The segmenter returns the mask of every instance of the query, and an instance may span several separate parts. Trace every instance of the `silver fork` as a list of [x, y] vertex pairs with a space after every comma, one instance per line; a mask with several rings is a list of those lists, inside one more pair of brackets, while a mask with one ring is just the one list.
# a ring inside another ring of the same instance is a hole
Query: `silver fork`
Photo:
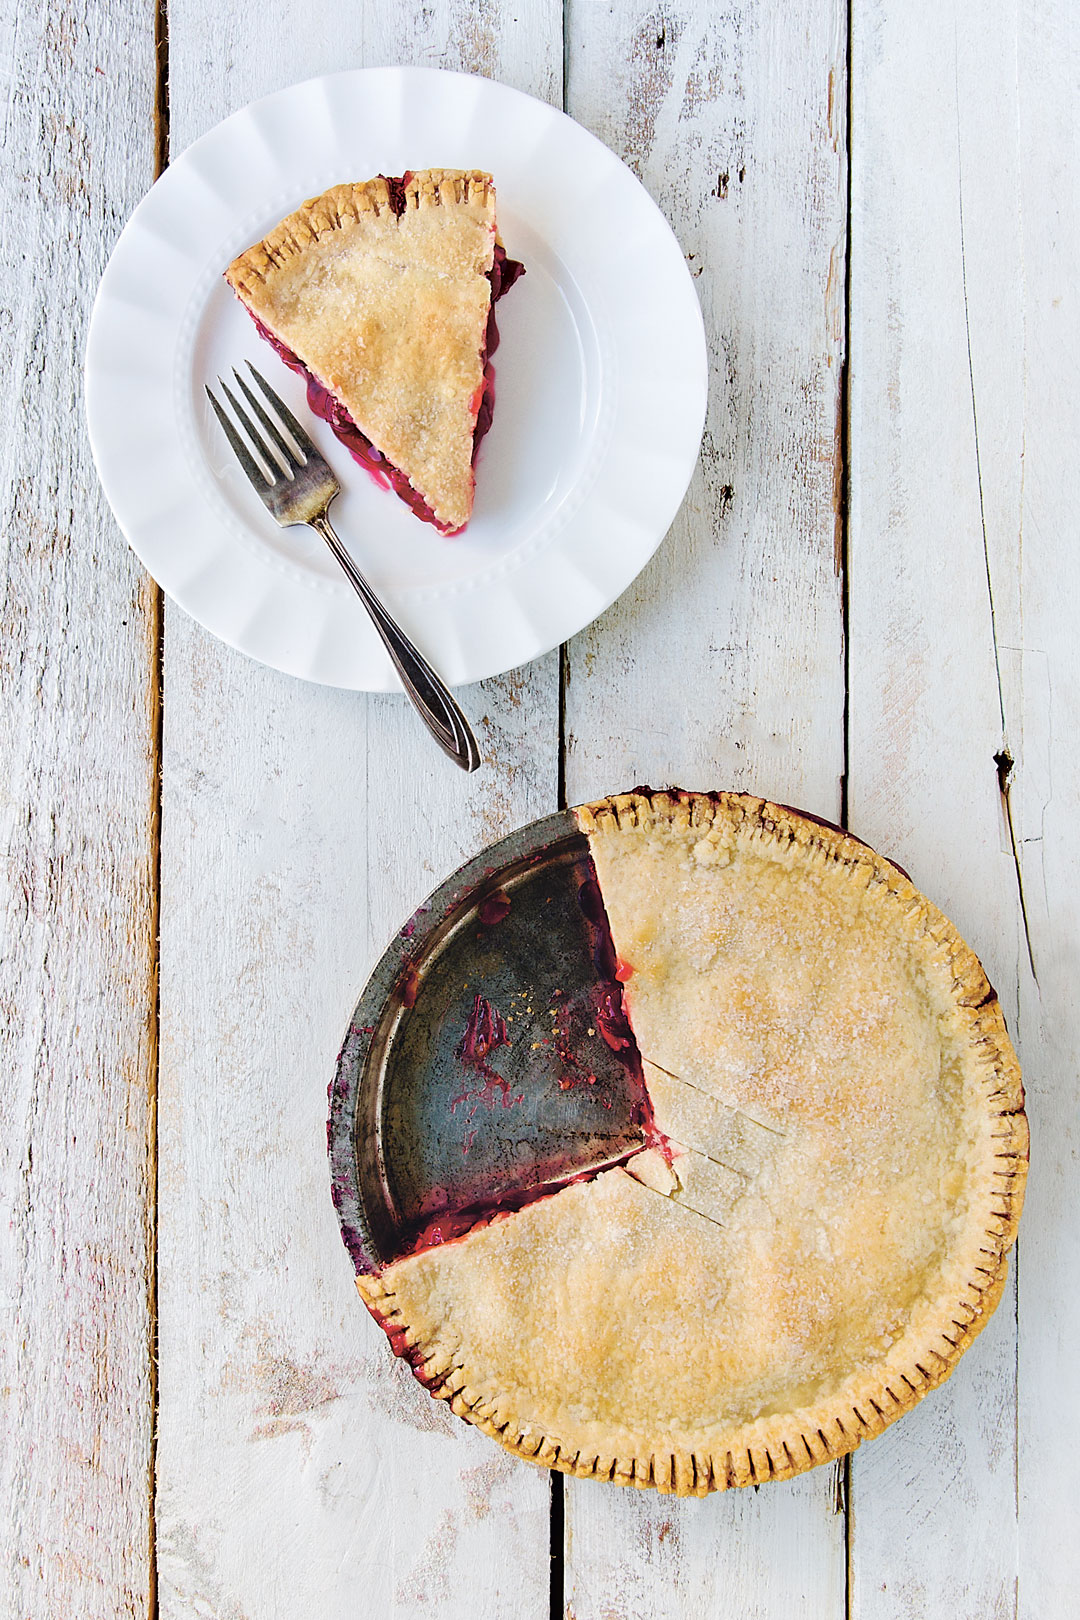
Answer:
[[232, 376], [262, 428], [263, 433], [221, 377], [218, 383], [251, 444], [246, 443], [209, 387], [205, 391], [239, 463], [270, 513], [282, 527], [306, 523], [323, 537], [364, 604], [408, 694], [435, 741], [464, 770], [471, 772], [480, 764], [479, 749], [468, 722], [449, 690], [388, 612], [342, 544], [329, 521], [328, 506], [341, 489], [335, 475], [294, 416], [249, 360], [248, 369], [278, 418], [276, 423], [236, 368]]

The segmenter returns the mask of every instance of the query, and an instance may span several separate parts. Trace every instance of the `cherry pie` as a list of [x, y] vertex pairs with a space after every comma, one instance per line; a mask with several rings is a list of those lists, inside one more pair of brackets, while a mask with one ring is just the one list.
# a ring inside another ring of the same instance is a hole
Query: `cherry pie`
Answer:
[[309, 201], [231, 263], [225, 275], [267, 339], [290, 367], [307, 378], [309, 402], [368, 471], [399, 494], [417, 515], [448, 535], [463, 529], [473, 509], [475, 455], [492, 419], [495, 380], [491, 359], [499, 339], [492, 306], [523, 272], [523, 265], [507, 257], [496, 236], [494, 183], [486, 173], [431, 169], [337, 186]]
[[[587, 903], [610, 931], [609, 975], [600, 975], [618, 1040], [628, 1042], [649, 1103], [635, 1112], [637, 1139], [620, 1163], [580, 1175], [569, 1161], [562, 1186], [430, 1225], [406, 1254], [357, 1278], [361, 1296], [429, 1391], [521, 1457], [576, 1475], [689, 1495], [790, 1476], [848, 1452], [883, 1429], [948, 1375], [1000, 1299], [1020, 1209], [1028, 1155], [1021, 1078], [995, 994], [958, 932], [897, 867], [840, 830], [750, 796], [638, 791], [577, 809], [600, 892]], [[513, 1035], [477, 988], [477, 1038], [493, 1071]]]

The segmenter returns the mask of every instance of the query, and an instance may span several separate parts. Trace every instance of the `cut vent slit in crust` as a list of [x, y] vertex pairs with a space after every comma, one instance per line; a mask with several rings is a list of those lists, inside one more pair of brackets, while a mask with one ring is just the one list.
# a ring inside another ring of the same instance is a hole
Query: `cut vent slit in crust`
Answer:
[[[513, 1451], [562, 1471], [688, 1495], [780, 1478], [843, 1455], [893, 1421], [948, 1375], [998, 1303], [1020, 1208], [1028, 1147], [1020, 1077], [996, 999], [965, 942], [895, 865], [827, 824], [748, 796], [637, 792], [576, 810], [597, 883], [584, 902], [604, 924], [593, 959], [604, 961], [621, 995], [641, 1088], [636, 1139], [613, 1161], [460, 1212], [462, 1230], [412, 1233], [410, 1251], [357, 1277], [361, 1296], [434, 1395]], [[680, 1099], [701, 1130], [703, 1095], [730, 1120], [731, 1142], [694, 1141]], [[650, 1097], [651, 1070], [673, 1082]]]

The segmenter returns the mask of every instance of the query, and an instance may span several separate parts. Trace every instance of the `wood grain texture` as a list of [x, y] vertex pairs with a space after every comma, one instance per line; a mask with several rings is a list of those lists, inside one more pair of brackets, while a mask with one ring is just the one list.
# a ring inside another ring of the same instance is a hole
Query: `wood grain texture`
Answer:
[[151, 1420], [149, 1263], [154, 984], [157, 594], [128, 554], [98, 488], [82, 423], [80, 380], [87, 316], [105, 257], [125, 217], [153, 175], [153, 23], [133, 6], [86, 3], [7, 13], [2, 30], [4, 90], [0, 225], [0, 498], [3, 502], [0, 625], [0, 822], [3, 826], [0, 1077], [0, 1611], [16, 1620], [114, 1620], [147, 1614], [151, 1591], [149, 1500]]
[[[536, 1617], [548, 1614], [549, 1484], [545, 1474], [504, 1454], [431, 1400], [391, 1352], [358, 1300], [330, 1200], [325, 1151], [326, 1085], [355, 1000], [379, 951], [428, 890], [487, 841], [555, 807], [558, 777], [558, 656], [463, 692], [486, 762], [467, 779], [433, 747], [404, 698], [339, 693], [291, 681], [237, 657], [176, 611], [166, 621], [165, 809], [163, 823], [159, 1530], [162, 1616], [327, 1617], [398, 1615]], [[174, 149], [250, 98], [319, 71], [396, 62], [479, 69], [546, 96], [561, 82], [560, 11], [551, 5], [501, 6], [325, 7], [235, 5], [227, 16], [183, 0], [170, 13]]]
[[[307, 687], [255, 666], [178, 620], [170, 627], [165, 756], [160, 1117], [160, 1418], [158, 1521], [161, 1613], [353, 1616], [358, 1590], [379, 1614], [472, 1615], [474, 1604], [515, 1617], [542, 1614], [546, 1605], [547, 1485], [543, 1475], [505, 1456], [431, 1400], [389, 1349], [357, 1300], [330, 1199], [325, 1156], [326, 1086], [353, 1004], [377, 952], [430, 885], [429, 861], [451, 867], [487, 834], [470, 813], [471, 786], [417, 734], [393, 758], [386, 746], [395, 699], [374, 700]], [[521, 784], [514, 810], [523, 819], [542, 808], [543, 783]], [[401, 792], [426, 819], [426, 832], [384, 813]], [[373, 768], [383, 783], [398, 776], [388, 800], [369, 786]]]
[[652, 563], [613, 608], [571, 644], [567, 701], [567, 778], [571, 798], [621, 790], [637, 782], [749, 789], [790, 799], [826, 817], [838, 815], [842, 769], [843, 677], [837, 514], [845, 236], [845, 9], [834, 0], [801, 0], [795, 10], [752, 3], [727, 11], [688, 0], [678, 5], [570, 8], [568, 110], [634, 167], [677, 231], [702, 302], [711, 354], [710, 402], [701, 459], [684, 508]]
[[[566, 783], [570, 803], [643, 783], [758, 790], [836, 820], [840, 812], [844, 695], [837, 509], [845, 238], [845, 10], [831, 0], [804, 0], [792, 12], [752, 3], [728, 11], [688, 1], [660, 6], [570, 6], [568, 109], [633, 165], [676, 228], [702, 301], [711, 353], [711, 397], [701, 463], [674, 529], [635, 586], [568, 649]], [[844, 1522], [833, 1468], [785, 1484], [690, 1504], [573, 1481], [567, 1485], [567, 1612], [577, 1620], [627, 1620], [640, 1614], [840, 1617], [844, 1611]]]
[[1019, 1615], [1025, 1620], [1072, 1614], [1080, 1587], [1080, 1539], [1076, 1534], [1076, 1503], [1080, 1495], [1080, 1386], [1076, 1374], [1080, 1321], [1080, 1011], [1076, 988], [1080, 971], [1080, 892], [1075, 845], [1080, 792], [1080, 682], [1077, 671], [1076, 603], [1080, 602], [1080, 528], [1075, 497], [1076, 446], [1080, 438], [1080, 302], [1075, 271], [1080, 215], [1075, 179], [1080, 161], [1075, 89], [1080, 71], [1080, 17], [1067, 0], [1044, 0], [1019, 16], [1007, 43], [1015, 46], [1019, 194], [1017, 207], [1023, 290], [1023, 476], [1018, 533], [1023, 612], [1021, 654], [1009, 653], [1024, 743], [1015, 799], [1037, 984], [1021, 963], [1019, 1023], [1032, 1134], [1032, 1162], [1019, 1262]]
[[[856, 833], [895, 856], [956, 923], [982, 959], [1014, 1033], [1026, 959], [1013, 848], [998, 770], [1007, 752], [1025, 775], [1021, 709], [1014, 699], [1016, 648], [1020, 647], [1020, 529], [1024, 463], [1024, 346], [1016, 108], [1016, 12], [1010, 3], [993, 4], [976, 30], [964, 4], [896, 6], [857, 4], [853, 24], [850, 630], [850, 824]], [[852, 1613], [861, 1620], [945, 1613], [973, 1620], [1014, 1614], [1017, 1584], [1015, 1298], [1010, 1286], [994, 1320], [947, 1383], [906, 1420], [852, 1459]]]

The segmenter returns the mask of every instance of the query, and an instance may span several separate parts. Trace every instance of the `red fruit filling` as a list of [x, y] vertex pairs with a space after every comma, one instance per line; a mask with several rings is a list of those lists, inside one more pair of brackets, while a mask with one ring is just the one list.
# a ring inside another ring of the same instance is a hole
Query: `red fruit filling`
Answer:
[[[514, 1097], [510, 1083], [488, 1063], [489, 1055], [499, 1047], [509, 1045], [510, 1039], [505, 1019], [484, 996], [477, 994], [464, 1032], [457, 1049], [458, 1058], [468, 1073], [480, 1077], [481, 1083], [477, 1089], [470, 1089], [468, 1082], [461, 1093], [452, 1098], [449, 1106], [452, 1114], [462, 1104], [472, 1104], [469, 1114], [470, 1119], [479, 1105], [494, 1106], [497, 1101], [507, 1108], [523, 1101], [523, 1096]], [[476, 1134], [472, 1131], [466, 1133], [463, 1150], [465, 1156]]]
[[[391, 488], [417, 516], [446, 535], [462, 532], [440, 522], [403, 472], [392, 463], [371, 443], [339, 400], [315, 377], [296, 354], [255, 316], [251, 316], [262, 338], [270, 344], [288, 367], [306, 380], [308, 408], [328, 425], [358, 463], [384, 488]], [[492, 269], [486, 274], [491, 286], [491, 303], [482, 355], [483, 379], [472, 404], [475, 414], [472, 461], [474, 467], [481, 443], [492, 424], [495, 398], [495, 373], [490, 360], [500, 341], [494, 305], [525, 272], [524, 264], [509, 258], [501, 244], [495, 242]], [[408, 171], [400, 177], [386, 177], [392, 207], [399, 216], [405, 209], [405, 186], [410, 176]]]
[[[590, 1037], [599, 1036], [626, 1071], [633, 1100], [631, 1122], [640, 1134], [640, 1142], [604, 1164], [581, 1168], [580, 1154], [569, 1141], [562, 1164], [546, 1159], [544, 1180], [455, 1205], [449, 1188], [435, 1188], [427, 1207], [434, 1212], [414, 1233], [403, 1252], [414, 1254], [451, 1241], [576, 1183], [592, 1180], [603, 1170], [627, 1163], [646, 1148], [657, 1148], [669, 1164], [673, 1161], [670, 1143], [656, 1125], [639, 1052], [624, 1004], [622, 978], [630, 972], [615, 952], [599, 884], [593, 875], [580, 884], [577, 891], [579, 905], [588, 925], [596, 980], [582, 992], [553, 991], [550, 1044], [558, 1060], [559, 1090], [598, 1084], [589, 1062]], [[483, 995], [477, 994], [456, 1051], [463, 1068], [481, 1081], [475, 1090], [468, 1086], [450, 1101], [451, 1113], [464, 1104], [471, 1118], [481, 1106], [509, 1108], [523, 1101], [494, 1066], [498, 1049], [509, 1046], [512, 1038], [505, 1019]], [[498, 923], [510, 912], [510, 901], [500, 891], [480, 908], [479, 918], [486, 928]], [[463, 1151], [467, 1158], [474, 1131], [466, 1133]]]

